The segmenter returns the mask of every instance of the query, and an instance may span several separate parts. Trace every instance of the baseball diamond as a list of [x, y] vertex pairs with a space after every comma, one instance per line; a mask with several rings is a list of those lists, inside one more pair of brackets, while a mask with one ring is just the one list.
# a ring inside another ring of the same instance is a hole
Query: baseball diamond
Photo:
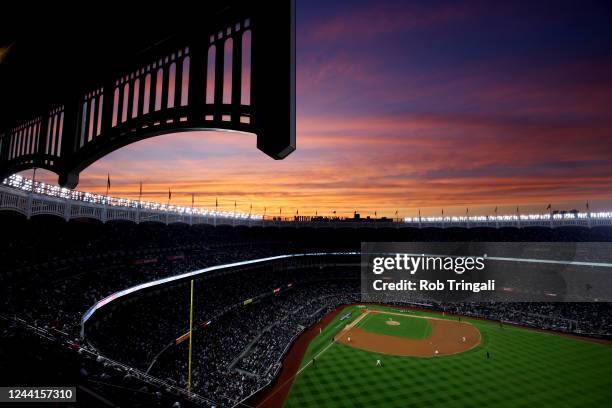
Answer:
[[[462, 317], [460, 324], [457, 317], [416, 310], [401, 310], [387, 306], [369, 305], [365, 308], [353, 305], [341, 308], [323, 321], [321, 334], [318, 327], [303, 357], [288, 393], [287, 379], [270, 391], [267, 399], [260, 400], [256, 406], [315, 407], [373, 406], [396, 407], [426, 406], [435, 407], [497, 406], [504, 407], [527, 406], [603, 406], [612, 396], [608, 381], [612, 372], [612, 352], [609, 344], [532, 330], [490, 321]], [[391, 338], [403, 342], [406, 348], [421, 341], [438, 353], [438, 357], [398, 352], [389, 350]], [[366, 334], [378, 340], [376, 348], [366, 349], [360, 337]], [[463, 348], [452, 354], [444, 348], [447, 342]], [[399, 334], [390, 332], [410, 325], [411, 329]], [[351, 317], [341, 322], [340, 317], [350, 312]], [[282, 403], [276, 394], [288, 394]], [[400, 325], [386, 325], [390, 318]], [[446, 323], [451, 330], [439, 331]], [[316, 356], [316, 367], [311, 365]], [[350, 332], [351, 343], [346, 340]]]
[[[455, 354], [470, 350], [478, 345], [481, 339], [480, 332], [472, 325], [468, 323], [430, 317], [416, 316], [407, 316], [403, 313], [365, 309], [362, 309], [362, 314], [349, 325], [342, 330], [335, 338], [337, 342], [366, 351], [397, 356], [431, 357]], [[387, 320], [395, 317], [396, 320]]]

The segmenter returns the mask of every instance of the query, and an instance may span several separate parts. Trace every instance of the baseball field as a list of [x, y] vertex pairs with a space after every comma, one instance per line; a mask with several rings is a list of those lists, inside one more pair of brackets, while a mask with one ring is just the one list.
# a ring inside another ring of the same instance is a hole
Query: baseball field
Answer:
[[379, 306], [347, 306], [310, 342], [285, 403], [286, 407], [467, 407], [481, 406], [512, 407], [522, 406], [589, 407], [607, 406], [612, 399], [612, 349], [610, 345], [486, 321], [448, 316], [417, 311], [405, 311]]

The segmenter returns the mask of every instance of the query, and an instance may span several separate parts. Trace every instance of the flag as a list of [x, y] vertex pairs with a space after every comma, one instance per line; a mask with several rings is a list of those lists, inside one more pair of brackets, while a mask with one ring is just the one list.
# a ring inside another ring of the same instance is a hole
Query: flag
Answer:
[[299, 215], [299, 209], [296, 209], [296, 215]]
[[335, 211], [334, 209], [333, 214], [336, 214], [336, 210]]
[[589, 203], [587, 200], [586, 205], [586, 209], [589, 210]]
[[397, 210], [396, 209], [395, 215], [397, 216], [399, 211]]
[[517, 206], [516, 211], [518, 215], [519, 212], [519, 206]]
[[216, 198], [215, 201], [215, 208], [217, 211], [218, 205], [218, 198]]
[[252, 202], [250, 205], [249, 215], [251, 215], [252, 211]]
[[375, 211], [375, 217], [377, 217], [377, 211]]
[[496, 215], [498, 211], [498, 207], [496, 206], [494, 211], [495, 213]]
[[469, 208], [466, 208], [466, 214], [470, 213], [469, 212]]
[[195, 199], [195, 195], [193, 192], [192, 194], [192, 208], [194, 205]]
[[419, 218], [421, 217], [421, 210], [420, 209], [418, 210]]
[[169, 187], [168, 192], [168, 201], [172, 200], [171, 199], [172, 193], [171, 194], [171, 190]]
[[106, 195], [108, 195], [111, 185], [110, 179], [110, 175], [111, 174], [107, 173], [107, 184]]
[[547, 208], [546, 206], [546, 210], [547, 210], [551, 209], [551, 204], [548, 204]]
[[140, 181], [139, 186], [139, 200], [141, 200], [142, 194], [142, 181]]
[[442, 216], [444, 216], [444, 209], [442, 209]]

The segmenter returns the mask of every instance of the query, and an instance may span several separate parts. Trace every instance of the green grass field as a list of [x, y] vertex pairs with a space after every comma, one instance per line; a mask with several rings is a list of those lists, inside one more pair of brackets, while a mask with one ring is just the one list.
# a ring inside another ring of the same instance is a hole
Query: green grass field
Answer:
[[[311, 342], [302, 363], [303, 368], [317, 353], [316, 367], [308, 366], [296, 377], [285, 406], [290, 407], [548, 407], [606, 407], [612, 399], [612, 347], [509, 326], [499, 327], [496, 323], [467, 319], [479, 329], [482, 335], [482, 345], [459, 355], [436, 358], [395, 357], [379, 355], [336, 343], [332, 344], [331, 339], [341, 328], [359, 315], [358, 307], [350, 306], [353, 313], [350, 319], [340, 322], [338, 317]], [[383, 367], [375, 367], [376, 358], [383, 359]], [[490, 352], [491, 358], [486, 360], [486, 351]], [[411, 314], [428, 315], [419, 311]]]
[[[416, 317], [381, 314], [374, 314], [370, 313], [361, 321], [356, 326], [370, 332], [381, 334], [407, 338], [412, 339], [425, 339], [429, 337], [431, 333], [431, 325], [428, 320]], [[390, 318], [401, 324], [397, 326], [392, 326], [386, 323]]]

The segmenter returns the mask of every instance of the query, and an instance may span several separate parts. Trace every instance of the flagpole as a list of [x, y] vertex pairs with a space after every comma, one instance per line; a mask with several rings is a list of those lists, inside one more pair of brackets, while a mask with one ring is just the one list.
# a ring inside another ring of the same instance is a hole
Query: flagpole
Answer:
[[191, 214], [193, 214], [194, 207], [195, 201], [195, 193], [192, 193], [192, 197], [191, 210]]
[[499, 226], [498, 222], [499, 222], [497, 217], [498, 213], [498, 206], [496, 206], [494, 210], [495, 216], [495, 225], [497, 229]]
[[591, 215], [590, 208], [588, 200], [586, 203], [587, 217], [587, 224], [590, 229], [591, 227]]
[[190, 311], [189, 342], [188, 365], [188, 393], [191, 393], [191, 388], [192, 366], [192, 349], [193, 327], [193, 314], [194, 292], [194, 281], [192, 278], [191, 282], [190, 297]]
[[218, 197], [216, 197], [215, 200], [215, 214], [213, 219], [214, 221], [214, 226], [216, 227], [218, 212]]
[[140, 214], [142, 203], [142, 181], [140, 181], [139, 184], [139, 194], [136, 209], [136, 217], [137, 223], [140, 223]]
[[[33, 170], [32, 183], [32, 192], [33, 194], [34, 190], [36, 179], [36, 173], [37, 169], [36, 166]], [[588, 209], [588, 205], [587, 203], [587, 207]]]
[[31, 182], [32, 184], [30, 192], [28, 196], [27, 219], [28, 218], [29, 220], [32, 214], [33, 196], [35, 188], [36, 178], [36, 172], [37, 168], [35, 167], [33, 170], [32, 180]]

